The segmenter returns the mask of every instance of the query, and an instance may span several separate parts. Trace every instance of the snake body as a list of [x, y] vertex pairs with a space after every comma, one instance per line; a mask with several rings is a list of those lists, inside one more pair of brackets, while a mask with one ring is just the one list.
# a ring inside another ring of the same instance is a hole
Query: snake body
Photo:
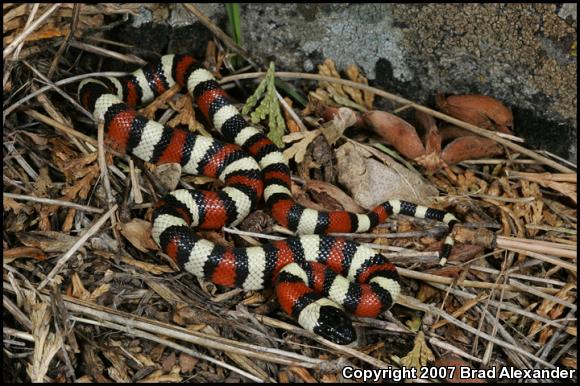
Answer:
[[[374, 250], [343, 238], [322, 235], [337, 232], [364, 232], [381, 223], [391, 214], [403, 214], [445, 222], [451, 229], [458, 220], [450, 213], [398, 200], [387, 201], [367, 214], [356, 214], [343, 211], [324, 212], [307, 208], [295, 202], [290, 191], [291, 182], [289, 166], [279, 149], [260, 131], [247, 122], [231, 102], [212, 74], [188, 55], [167, 55], [125, 77], [87, 78], [80, 83], [78, 93], [80, 102], [98, 121], [102, 121], [109, 141], [116, 149], [133, 155], [147, 162], [158, 164], [175, 162], [181, 164], [182, 172], [219, 178], [226, 186], [218, 192], [180, 189], [165, 196], [156, 204], [153, 216], [152, 236], [162, 250], [186, 270], [219, 285], [255, 290], [273, 285], [282, 309], [297, 320], [302, 327], [338, 344], [348, 344], [357, 338], [347, 313], [373, 318], [392, 306], [400, 291], [399, 280], [395, 266]], [[177, 83], [188, 90], [201, 112], [229, 144], [188, 131], [166, 127], [137, 113], [134, 107], [151, 101]], [[261, 246], [246, 248], [225, 248], [196, 235], [193, 229], [218, 229], [226, 225], [235, 226], [256, 208], [262, 194], [272, 215], [278, 223], [301, 235]], [[449, 235], [444, 242], [442, 258], [447, 257], [454, 242]]]

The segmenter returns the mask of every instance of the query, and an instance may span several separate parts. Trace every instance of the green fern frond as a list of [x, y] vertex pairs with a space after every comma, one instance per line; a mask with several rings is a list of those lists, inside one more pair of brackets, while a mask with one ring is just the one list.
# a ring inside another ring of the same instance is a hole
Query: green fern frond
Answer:
[[276, 92], [275, 83], [275, 70], [274, 63], [271, 62], [265, 77], [261, 82], [254, 93], [247, 101], [242, 110], [242, 114], [248, 114], [256, 105], [261, 98], [261, 102], [250, 115], [251, 121], [256, 124], [264, 120], [268, 117], [268, 122], [269, 132], [267, 136], [280, 148], [285, 147], [282, 138], [286, 129], [285, 121], [282, 115]]

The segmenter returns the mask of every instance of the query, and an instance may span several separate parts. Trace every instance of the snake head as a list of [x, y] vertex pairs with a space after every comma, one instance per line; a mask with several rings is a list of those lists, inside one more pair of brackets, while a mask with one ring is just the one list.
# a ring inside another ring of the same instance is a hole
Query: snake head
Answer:
[[356, 333], [349, 318], [343, 311], [338, 308], [333, 306], [326, 305], [320, 307], [318, 321], [317, 325], [314, 327], [313, 331], [324, 338], [337, 344], [346, 345], [351, 343], [356, 340]]

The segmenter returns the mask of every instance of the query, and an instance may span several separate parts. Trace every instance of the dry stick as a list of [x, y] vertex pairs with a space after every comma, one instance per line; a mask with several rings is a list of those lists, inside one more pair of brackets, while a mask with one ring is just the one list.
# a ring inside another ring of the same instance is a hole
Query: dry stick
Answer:
[[8, 311], [20, 324], [30, 331], [32, 330], [32, 322], [27, 315], [24, 314], [17, 305], [12, 302], [6, 295], [3, 295], [3, 304], [4, 310]]
[[3, 60], [14, 51], [18, 45], [22, 42], [35, 30], [58, 8], [60, 7], [62, 3], [56, 3], [50, 8], [41, 16], [33, 23], [27, 28], [10, 44], [3, 50]]
[[[501, 323], [497, 323], [494, 321], [498, 320], [492, 316], [490, 312], [486, 309], [481, 309], [484, 315], [484, 318], [489, 319], [499, 331], [499, 332], [506, 341], [516, 346], [520, 345], [507, 331]], [[528, 360], [517, 353], [509, 350], [508, 348], [502, 347], [502, 349], [506, 352], [506, 356], [511, 359], [511, 360], [517, 367], [522, 368], [530, 368], [531, 366]]]
[[54, 205], [74, 208], [78, 210], [95, 213], [102, 213], [105, 211], [102, 209], [96, 208], [75, 203], [66, 201], [46, 198], [23, 195], [3, 192], [3, 196], [18, 200], [30, 201], [37, 202], [49, 205]]
[[101, 326], [112, 329], [118, 330], [134, 336], [152, 341], [185, 353], [195, 358], [204, 360], [239, 374], [247, 378], [256, 382], [264, 382], [264, 380], [236, 367], [203, 354], [181, 345], [175, 343], [169, 340], [160, 338], [157, 336], [143, 331], [130, 326], [126, 326], [106, 321], [97, 321], [73, 316], [72, 320], [83, 323], [97, 326]]
[[42, 282], [41, 282], [37, 288], [37, 290], [40, 290], [46, 286], [49, 282], [62, 268], [66, 263], [74, 254], [92, 235], [96, 233], [107, 220], [113, 215], [119, 205], [116, 204], [107, 212], [90, 228], [82, 235], [79, 239], [59, 260], [55, 266]]
[[98, 72], [92, 73], [84, 74], [68, 78], [55, 82], [51, 85], [45, 86], [29, 94], [21, 99], [17, 101], [7, 108], [3, 110], [3, 119], [4, 119], [17, 108], [22, 105], [29, 100], [34, 98], [39, 95], [57, 86], [65, 85], [67, 84], [74, 83], [80, 80], [93, 77], [102, 77], [106, 76], [117, 77], [123, 76], [129, 74], [126, 72]]
[[[498, 248], [508, 249], [511, 250], [515, 249], [547, 254], [559, 256], [573, 259], [577, 259], [577, 251], [573, 250], [556, 247], [557, 243], [552, 243], [553, 246], [548, 246], [545, 241], [541, 244], [535, 244], [534, 240], [518, 241], [508, 237], [498, 236], [496, 238]], [[577, 267], [569, 265], [568, 269], [575, 271]], [[563, 262], [556, 265], [564, 264]]]
[[[502, 138], [493, 132], [486, 130], [431, 109], [394, 94], [369, 86], [351, 81], [332, 77], [313, 74], [293, 72], [276, 72], [276, 76], [282, 78], [298, 78], [337, 83], [359, 89], [363, 89], [401, 104], [409, 104], [415, 109], [426, 113], [447, 122], [475, 133], [479, 135], [493, 140], [505, 146], [539, 161], [559, 171], [566, 173], [574, 173], [574, 171], [564, 166], [533, 151]], [[250, 73], [235, 75], [222, 78], [220, 84], [242, 79], [252, 79], [258, 77], [264, 76], [265, 72]]]
[[259, 66], [251, 59], [251, 55], [245, 50], [235, 43], [235, 41], [218, 27], [196, 7], [191, 4], [183, 4], [183, 6], [197, 17], [199, 21], [221, 40], [226, 46], [236, 53], [242, 56], [255, 68], [259, 68]]
[[3, 334], [15, 337], [31, 342], [35, 342], [35, 339], [32, 334], [31, 334], [21, 331], [7, 327], [3, 327]]
[[121, 61], [126, 63], [135, 64], [142, 66], [146, 65], [148, 63], [140, 58], [134, 55], [130, 54], [123, 54], [100, 47], [89, 44], [76, 41], [71, 41], [70, 46], [80, 49], [102, 56], [107, 57]]
[[515, 248], [506, 248], [513, 252], [520, 253], [536, 259], [545, 262], [567, 269], [573, 272], [577, 272], [577, 265], [569, 263], [556, 258], [537, 253], [531, 251]]
[[[574, 241], [574, 244], [569, 244], [557, 243], [550, 241], [540, 240], [534, 239], [530, 239], [515, 237], [511, 237], [499, 236], [498, 238], [516, 242], [529, 243], [533, 241], [534, 245], [543, 246], [561, 249], [565, 249], [577, 251], [577, 245]], [[531, 223], [525, 226], [530, 228], [535, 227]], [[550, 230], [555, 230], [554, 228]]]
[[481, 363], [484, 361], [479, 358], [467, 353], [452, 345], [436, 337], [428, 337], [429, 343], [435, 346], [437, 346], [445, 350], [445, 351], [449, 351], [454, 353], [459, 356], [475, 362]]
[[[51, 126], [56, 129], [64, 133], [69, 134], [80, 139], [98, 147], [98, 140], [84, 134], [75, 130], [70, 127], [59, 122], [53, 119], [34, 110], [26, 110], [25, 113], [35, 119], [46, 124]], [[108, 146], [105, 146], [106, 150], [116, 156], [124, 159], [128, 158], [126, 154], [121, 153], [115, 150]]]
[[335, 350], [352, 356], [379, 368], [386, 368], [390, 367], [389, 364], [375, 358], [350, 347], [336, 344], [310, 332], [304, 330], [300, 327], [269, 317], [255, 314], [254, 317], [266, 325], [277, 328], [282, 328], [291, 332], [310, 337], [318, 342]]
[[[232, 352], [269, 362], [285, 365], [298, 365], [309, 368], [319, 368], [325, 365], [323, 360], [285, 351], [279, 349], [259, 346], [248, 343], [235, 341], [225, 338], [188, 330], [182, 327], [172, 325], [162, 322], [145, 318], [128, 313], [64, 295], [62, 300], [69, 311], [91, 316], [96, 319], [127, 325], [149, 332], [158, 333], [171, 338], [183, 340], [190, 343], [217, 350]], [[13, 285], [4, 282], [3, 287], [6, 291], [15, 292]], [[37, 293], [43, 300], [47, 301], [49, 297], [45, 291]]]
[[[135, 315], [64, 295], [63, 301], [69, 311], [91, 316], [96, 319], [116, 323], [149, 332], [161, 334], [167, 337], [184, 341], [211, 349], [236, 353], [242, 355], [248, 356], [253, 358], [283, 365], [298, 365], [309, 368], [318, 368], [324, 364], [323, 360], [308, 357], [303, 355], [274, 348], [263, 347], [244, 342], [240, 342], [218, 336], [209, 335], [198, 331], [191, 331], [181, 327]], [[5, 281], [4, 288], [11, 288]], [[45, 297], [48, 295], [40, 295]]]
[[57, 69], [60, 59], [65, 51], [68, 47], [69, 43], [74, 35], [77, 29], [79, 23], [80, 17], [80, 12], [81, 6], [79, 3], [75, 3], [73, 7], [73, 13], [71, 23], [70, 21], [71, 26], [65, 38], [61, 44], [59, 48], [52, 61], [51, 66], [47, 74], [47, 78], [51, 79]]
[[[444, 277], [415, 271], [403, 268], [397, 267], [397, 271], [401, 276], [413, 279], [447, 285], [454, 283], [455, 279], [450, 277]], [[509, 284], [497, 284], [485, 282], [468, 280], [462, 280], [454, 284], [465, 287], [488, 289], [496, 288], [498, 289], [505, 288], [505, 290], [513, 292], [521, 292], [523, 289]], [[529, 287], [534, 289], [539, 292], [545, 294], [554, 294], [561, 290], [557, 288]], [[522, 291], [526, 292], [527, 288]]]
[[[533, 320], [540, 321], [548, 326], [554, 326], [558, 328], [567, 328], [563, 325], [554, 320], [549, 319], [529, 311], [524, 310], [512, 304], [503, 302], [501, 303], [495, 300], [491, 300], [489, 304], [495, 308], [506, 310], [524, 316]], [[463, 297], [471, 300], [475, 299], [477, 295], [455, 288], [434, 283], [429, 284], [434, 287], [443, 291], [447, 291], [455, 296]], [[442, 326], [448, 323], [447, 321], [442, 321], [440, 326]]]
[[306, 127], [302, 121], [294, 111], [279, 93], [276, 90], [276, 95], [279, 102], [287, 113], [291, 116], [292, 120], [294, 120], [299, 127], [302, 132], [304, 132], [308, 131]]
[[497, 345], [516, 352], [542, 364], [549, 368], [555, 368], [554, 365], [541, 359], [521, 348], [515, 345], [507, 343], [484, 332], [479, 331], [475, 328], [450, 316], [446, 313], [431, 305], [422, 303], [411, 297], [400, 295], [400, 301], [403, 300], [405, 305], [440, 316], [448, 320], [457, 326], [475, 335], [492, 342]]
[[[111, 188], [109, 177], [108, 170], [105, 157], [104, 142], [104, 123], [100, 122], [98, 124], [98, 162], [101, 172], [101, 176], [106, 193], [107, 197], [107, 203], [110, 209], [115, 204], [115, 200]], [[111, 216], [111, 221], [114, 229], [116, 224], [116, 220], [115, 216]]]
[[[52, 87], [52, 89], [58, 93], [75, 107], [79, 111], [90, 119], [93, 119], [92, 115], [86, 110], [73, 98], [67, 93], [63, 91], [54, 84], [50, 79], [45, 76], [38, 70], [33, 66], [29, 64], [26, 60], [21, 61], [43, 81]], [[62, 121], [61, 123], [65, 124], [66, 122]]]
[[510, 279], [509, 281], [511, 285], [523, 291], [525, 291], [542, 298], [568, 307], [573, 311], [577, 309], [576, 305], [555, 296], [550, 295], [538, 290], [539, 289], [524, 284], [514, 279]]
[[[34, 3], [34, 4], [24, 27], [24, 29], [28, 28], [34, 19], [39, 8], [40, 3]], [[24, 41], [22, 41], [18, 46], [15, 52], [14, 51], [13, 60], [17, 60], [24, 45]]]

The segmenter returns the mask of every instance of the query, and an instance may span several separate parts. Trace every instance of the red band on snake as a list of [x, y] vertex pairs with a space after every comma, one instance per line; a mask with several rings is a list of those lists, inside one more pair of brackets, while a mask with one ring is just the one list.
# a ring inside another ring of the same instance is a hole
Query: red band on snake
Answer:
[[[347, 313], [359, 316], [376, 317], [392, 306], [401, 290], [395, 266], [374, 250], [346, 239], [320, 235], [335, 232], [364, 232], [381, 223], [391, 214], [403, 214], [445, 222], [451, 229], [457, 220], [452, 214], [398, 200], [387, 201], [367, 214], [356, 214], [343, 211], [325, 212], [307, 208], [295, 202], [290, 191], [290, 168], [280, 150], [260, 131], [248, 123], [230, 101], [211, 73], [202, 67], [190, 55], [165, 55], [158, 61], [122, 78], [92, 78], [82, 81], [79, 87], [79, 100], [97, 121], [103, 121], [109, 142], [118, 149], [155, 164], [176, 162], [182, 165], [182, 172], [219, 178], [227, 186], [218, 192], [177, 190], [163, 197], [156, 205], [153, 217], [152, 236], [163, 251], [189, 272], [220, 285], [255, 290], [274, 285], [282, 309], [297, 320], [302, 327], [339, 344], [348, 344], [357, 338]], [[166, 127], [137, 113], [133, 107], [149, 102], [176, 83], [186, 88], [205, 117], [230, 144], [189, 132]], [[218, 229], [226, 225], [237, 225], [255, 208], [263, 195], [273, 217], [278, 223], [303, 236], [293, 237], [258, 247], [244, 248], [224, 248], [197, 236], [193, 229]], [[447, 258], [454, 242], [449, 235], [444, 243], [442, 258]]]

